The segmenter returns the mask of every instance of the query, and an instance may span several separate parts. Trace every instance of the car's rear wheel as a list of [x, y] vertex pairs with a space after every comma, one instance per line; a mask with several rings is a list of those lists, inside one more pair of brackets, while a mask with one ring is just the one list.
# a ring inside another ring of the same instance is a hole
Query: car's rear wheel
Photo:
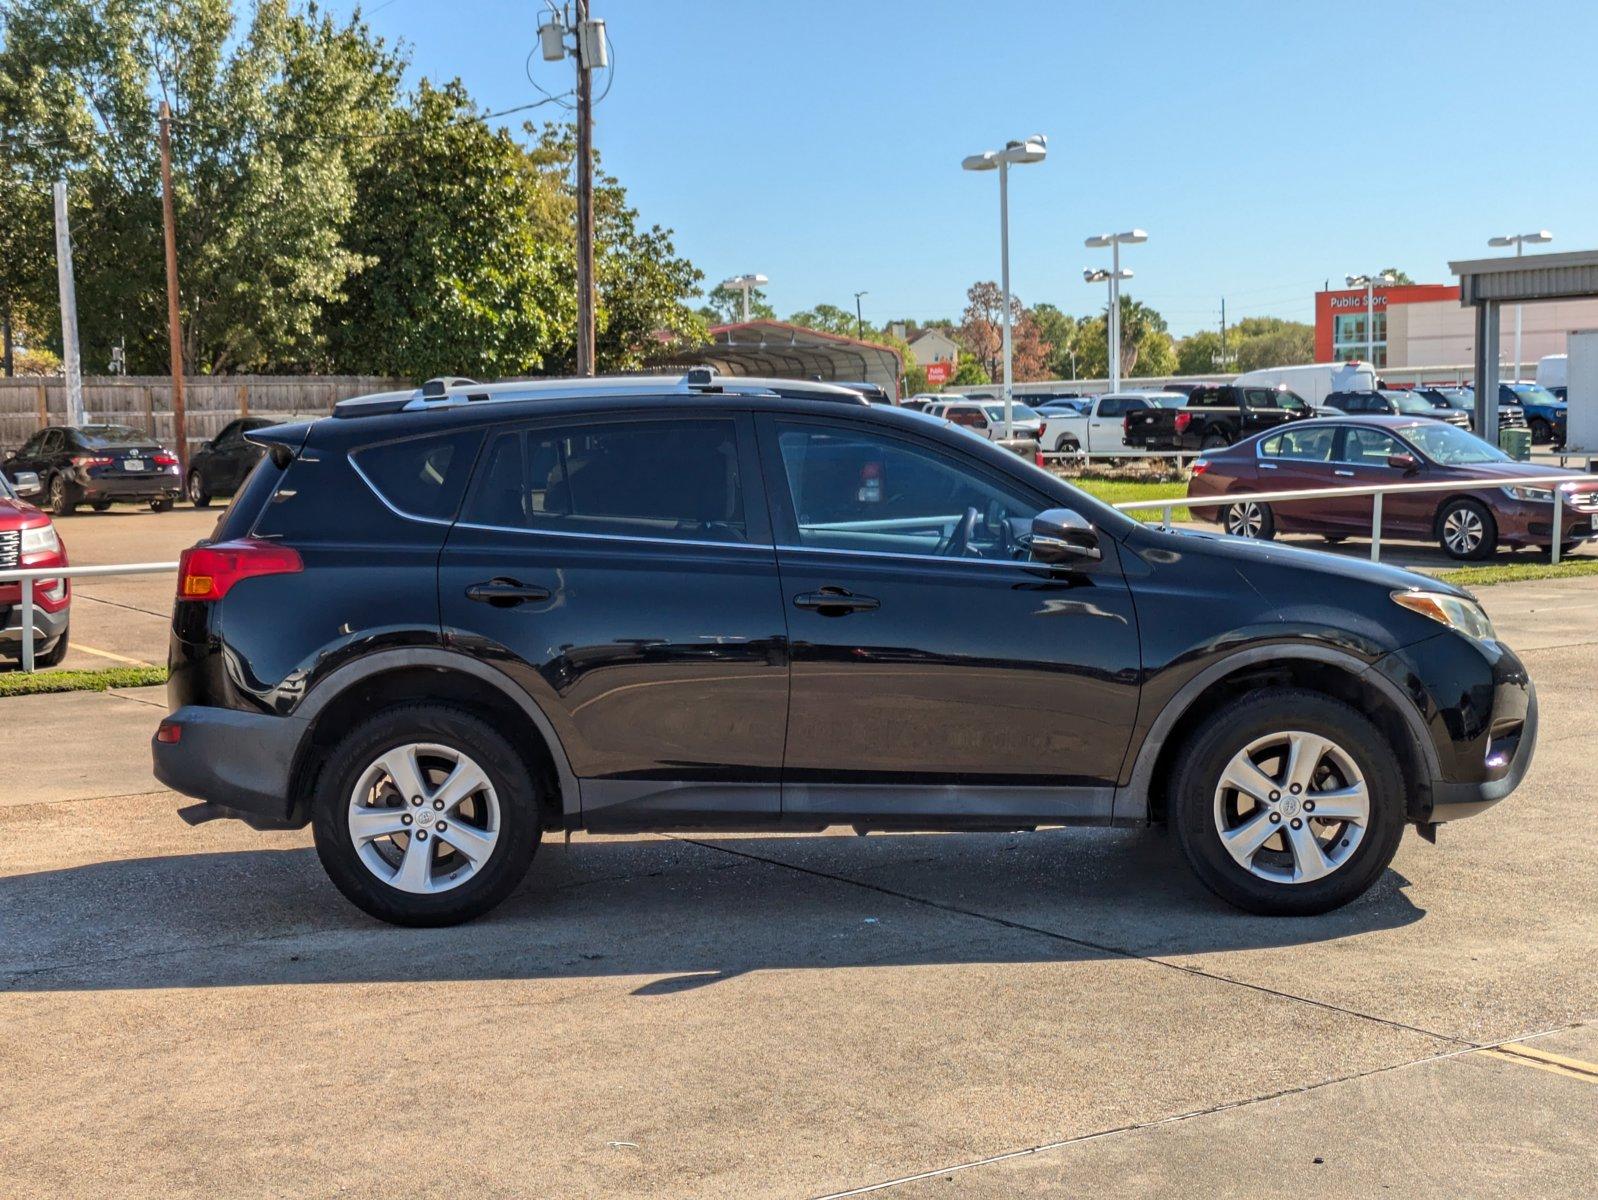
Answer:
[[406, 705], [382, 712], [354, 728], [335, 747], [320, 772], [313, 803], [313, 830], [318, 854], [329, 876], [345, 897], [374, 917], [402, 926], [452, 925], [479, 916], [505, 899], [523, 879], [541, 837], [537, 785], [516, 750], [495, 730], [469, 714], [443, 705]]
[[1076, 453], [1080, 447], [1077, 439], [1068, 435], [1061, 435], [1057, 440], [1053, 450], [1057, 453]]
[[205, 488], [199, 471], [191, 471], [188, 477], [186, 486], [187, 498], [192, 505], [197, 508], [203, 508], [209, 506], [212, 498]]
[[1479, 501], [1469, 497], [1454, 499], [1445, 504], [1439, 513], [1437, 521], [1437, 534], [1442, 550], [1452, 558], [1463, 561], [1481, 560], [1490, 557], [1496, 551], [1498, 535], [1495, 519], [1489, 509]]
[[1339, 907], [1365, 892], [1387, 867], [1397, 849], [1404, 823], [1404, 787], [1392, 748], [1368, 718], [1341, 701], [1314, 691], [1284, 688], [1252, 693], [1218, 708], [1192, 735], [1176, 761], [1170, 798], [1170, 822], [1185, 857], [1203, 883], [1228, 902], [1251, 911], [1274, 915], [1310, 915]]
[[72, 486], [64, 475], [56, 474], [51, 477], [48, 487], [48, 495], [52, 514], [58, 516], [67, 516], [75, 512], [78, 502], [73, 493]]
[[1529, 423], [1531, 439], [1534, 444], [1550, 443], [1553, 439], [1553, 430], [1551, 424], [1543, 418], [1533, 418]]
[[1224, 448], [1231, 444], [1222, 434], [1213, 433], [1204, 437], [1201, 443], [1201, 450], [1208, 451]]
[[112, 502], [108, 500], [100, 500], [91, 502], [91, 507], [94, 512], [104, 512], [109, 510], [112, 506]]
[[1347, 539], [1347, 535], [1339, 534], [1322, 534], [1322, 539], [1328, 544], [1334, 545], [1343, 543]]
[[1258, 540], [1272, 540], [1276, 532], [1274, 515], [1269, 505], [1253, 501], [1247, 501], [1229, 506], [1223, 514], [1223, 525], [1227, 534]]

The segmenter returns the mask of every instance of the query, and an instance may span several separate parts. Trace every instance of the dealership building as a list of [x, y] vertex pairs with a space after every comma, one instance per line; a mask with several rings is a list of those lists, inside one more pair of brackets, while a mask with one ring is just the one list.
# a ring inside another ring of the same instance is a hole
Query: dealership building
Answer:
[[[1372, 359], [1377, 367], [1411, 367], [1456, 366], [1474, 362], [1475, 310], [1460, 304], [1460, 288], [1453, 283], [1381, 286], [1373, 290], [1373, 345], [1368, 350], [1366, 293], [1363, 288], [1324, 290], [1315, 294], [1315, 360], [1321, 362]], [[1541, 356], [1566, 352], [1566, 334], [1575, 329], [1598, 329], [1598, 299], [1578, 299], [1524, 305], [1522, 329], [1522, 376], [1531, 378]], [[1512, 310], [1504, 311], [1499, 349], [1505, 378], [1513, 377], [1514, 323]]]

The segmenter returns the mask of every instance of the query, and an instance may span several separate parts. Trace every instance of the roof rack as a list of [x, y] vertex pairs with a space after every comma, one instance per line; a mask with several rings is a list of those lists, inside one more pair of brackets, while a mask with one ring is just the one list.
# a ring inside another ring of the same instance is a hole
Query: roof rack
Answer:
[[536, 379], [483, 384], [461, 377], [437, 377], [411, 392], [391, 392], [347, 399], [334, 404], [333, 416], [343, 418], [455, 408], [466, 404], [571, 398], [590, 395], [653, 397], [666, 395], [727, 394], [786, 397], [856, 405], [867, 404], [866, 398], [850, 388], [820, 382], [746, 377], [723, 377], [711, 366], [692, 367], [682, 376], [642, 375]]

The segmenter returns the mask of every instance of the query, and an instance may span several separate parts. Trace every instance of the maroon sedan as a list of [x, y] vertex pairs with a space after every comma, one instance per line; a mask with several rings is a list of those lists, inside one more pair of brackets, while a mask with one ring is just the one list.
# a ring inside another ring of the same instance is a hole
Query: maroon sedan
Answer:
[[[1560, 531], [1564, 551], [1591, 537], [1598, 514], [1598, 477], [1514, 460], [1494, 446], [1459, 428], [1437, 421], [1400, 415], [1306, 421], [1276, 432], [1267, 432], [1195, 460], [1188, 493], [1192, 497], [1407, 483], [1459, 481], [1458, 491], [1393, 492], [1383, 498], [1383, 536], [1437, 541], [1450, 557], [1467, 560], [1488, 558], [1499, 545], [1549, 547], [1552, 541], [1553, 492], [1548, 484], [1525, 485], [1516, 480], [1568, 473], [1571, 483], [1559, 485], [1565, 499]], [[1334, 542], [1371, 531], [1371, 496], [1330, 497], [1275, 503], [1247, 502], [1195, 511], [1195, 515], [1220, 522], [1229, 534], [1268, 539], [1280, 532], [1317, 533]]]

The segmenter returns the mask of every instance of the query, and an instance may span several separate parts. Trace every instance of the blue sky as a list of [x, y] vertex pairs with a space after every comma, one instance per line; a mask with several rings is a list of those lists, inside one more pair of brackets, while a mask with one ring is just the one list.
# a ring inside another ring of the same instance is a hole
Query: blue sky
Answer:
[[[1011, 172], [1012, 285], [1026, 303], [1047, 300], [1078, 314], [1103, 306], [1103, 285], [1085, 285], [1080, 271], [1108, 254], [1081, 246], [1089, 233], [1142, 226], [1151, 241], [1127, 252], [1132, 294], [1161, 309], [1178, 335], [1215, 324], [1223, 294], [1230, 318], [1263, 313], [1312, 320], [1312, 294], [1327, 279], [1396, 265], [1423, 282], [1449, 281], [1448, 260], [1488, 254], [1487, 236], [1548, 227], [1554, 250], [1598, 246], [1598, 97], [1579, 59], [1598, 39], [1598, 4], [1463, 0], [1059, 3], [591, 0], [614, 39], [615, 84], [597, 113], [596, 144], [646, 219], [675, 229], [677, 245], [714, 281], [735, 272], [762, 271], [779, 314], [827, 301], [848, 308], [862, 288], [867, 318], [958, 316], [970, 282], [999, 275], [996, 176], [961, 172], [961, 156], [1039, 131], [1050, 136], [1049, 161]], [[408, 43], [416, 75], [460, 78], [492, 110], [537, 98], [523, 71], [542, 5], [536, 0], [379, 0], [364, 7], [376, 33]], [[536, 77], [551, 88], [571, 70], [534, 59]]]

